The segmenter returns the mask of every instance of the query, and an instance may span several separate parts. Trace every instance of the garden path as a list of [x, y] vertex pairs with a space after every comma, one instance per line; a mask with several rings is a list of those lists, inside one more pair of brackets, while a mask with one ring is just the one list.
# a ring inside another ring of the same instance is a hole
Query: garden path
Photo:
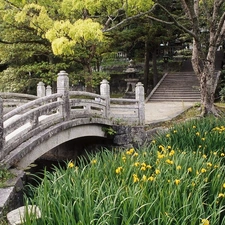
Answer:
[[149, 124], [154, 123], [161, 122], [165, 121], [170, 120], [177, 116], [189, 108], [193, 106], [194, 106], [195, 103], [191, 102], [149, 102], [145, 103], [145, 124]]

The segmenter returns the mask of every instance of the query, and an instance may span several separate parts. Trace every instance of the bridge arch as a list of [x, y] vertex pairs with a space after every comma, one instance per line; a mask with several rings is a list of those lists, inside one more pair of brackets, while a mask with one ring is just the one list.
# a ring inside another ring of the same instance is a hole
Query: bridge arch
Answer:
[[13, 153], [3, 162], [7, 168], [14, 166], [20, 169], [24, 169], [37, 159], [41, 157], [44, 154], [48, 152], [58, 146], [71, 140], [78, 139], [78, 138], [94, 136], [96, 137], [107, 138], [107, 136], [104, 128], [111, 126], [111, 121], [106, 119], [98, 118], [84, 118], [82, 119], [78, 119], [61, 123], [54, 126], [49, 129], [45, 130], [38, 135], [25, 142], [13, 151]]
[[88, 124], [90, 125], [85, 125], [73, 127], [63, 131], [51, 137], [37, 146], [17, 163], [17, 167], [22, 168], [24, 169], [37, 159], [41, 157], [44, 154], [56, 147], [68, 141], [83, 137], [87, 137], [91, 136], [100, 137], [106, 138], [105, 132], [102, 130], [103, 126], [99, 124]]

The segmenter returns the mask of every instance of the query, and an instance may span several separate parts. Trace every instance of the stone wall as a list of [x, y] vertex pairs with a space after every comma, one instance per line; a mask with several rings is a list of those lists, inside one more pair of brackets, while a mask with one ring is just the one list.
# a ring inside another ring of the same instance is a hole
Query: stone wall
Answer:
[[22, 205], [23, 203], [23, 188], [24, 188], [23, 184], [24, 172], [19, 170], [13, 169], [9, 171], [15, 176], [7, 181], [6, 182], [6, 187], [2, 188], [0, 188], [0, 223], [1, 225], [1, 220], [6, 213]]
[[95, 136], [89, 137], [85, 137], [72, 140], [61, 145], [49, 151], [43, 155], [40, 159], [48, 160], [53, 161], [57, 161], [76, 160], [76, 158], [84, 155], [86, 151], [93, 152], [101, 149], [101, 147], [110, 149], [113, 148], [120, 148], [124, 149], [131, 148], [138, 148], [144, 145], [150, 143], [154, 139], [156, 135], [165, 131], [165, 129], [160, 127], [152, 129], [146, 130], [146, 126], [138, 126], [118, 125], [114, 125], [110, 127], [115, 134], [113, 135], [107, 134], [106, 130], [106, 138], [94, 137]]
[[138, 148], [144, 145], [150, 143], [154, 139], [156, 135], [165, 131], [165, 129], [161, 127], [156, 128], [147, 130], [145, 126], [138, 126], [118, 125], [114, 125], [110, 127], [115, 134], [113, 135], [107, 134], [107, 130], [105, 131], [107, 138], [91, 137], [86, 137], [72, 140], [61, 145], [53, 149], [42, 156], [41, 159], [52, 160], [75, 160], [79, 156], [84, 155], [85, 151], [91, 152], [104, 147], [109, 149], [117, 147], [124, 149], [129, 148]]
[[132, 147], [137, 148], [149, 143], [153, 140], [155, 136], [165, 131], [165, 129], [161, 127], [159, 127], [147, 130], [145, 126], [129, 126], [123, 125], [125, 126], [118, 125], [114, 125], [113, 128], [116, 133], [113, 139], [114, 146], [115, 145], [123, 147], [128, 148]]

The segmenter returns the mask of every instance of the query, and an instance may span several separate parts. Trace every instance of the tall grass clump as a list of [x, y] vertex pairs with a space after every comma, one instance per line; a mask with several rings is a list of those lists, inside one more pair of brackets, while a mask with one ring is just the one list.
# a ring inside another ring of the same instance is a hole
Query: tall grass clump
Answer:
[[208, 117], [204, 118], [198, 119], [188, 121], [181, 125], [176, 125], [169, 129], [169, 131], [166, 135], [162, 135], [156, 139], [158, 143], [164, 143], [164, 145], [168, 145], [175, 146], [177, 150], [181, 150], [185, 149], [192, 152], [199, 151], [207, 155], [213, 152], [216, 154], [223, 154], [225, 151], [225, 123], [223, 119], [212, 117]]
[[108, 224], [113, 225], [225, 225], [224, 211], [225, 197], [225, 181], [224, 152], [225, 129], [223, 129], [222, 121], [210, 119], [204, 119], [189, 122], [172, 128], [165, 134], [160, 136], [144, 147], [138, 150], [132, 148], [125, 151], [113, 151], [105, 150], [94, 155], [90, 155], [86, 158], [81, 158], [77, 165], [73, 162], [68, 162], [66, 169], [56, 167], [53, 173], [45, 171], [44, 178], [38, 187], [31, 187], [34, 197], [26, 200], [30, 204], [36, 204], [42, 210], [42, 218], [38, 221], [32, 221], [32, 224], [41, 224], [55, 225], [59, 224], [84, 225], [104, 225]]

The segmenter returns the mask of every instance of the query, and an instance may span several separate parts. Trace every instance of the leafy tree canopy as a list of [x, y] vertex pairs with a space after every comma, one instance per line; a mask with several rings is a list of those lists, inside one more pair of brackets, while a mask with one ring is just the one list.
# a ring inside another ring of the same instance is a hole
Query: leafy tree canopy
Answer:
[[90, 15], [96, 15], [104, 13], [109, 16], [114, 16], [118, 15], [118, 11], [120, 10], [124, 10], [125, 11], [127, 16], [130, 16], [150, 9], [153, 5], [153, 1], [135, 0], [111, 0], [107, 1], [101, 0], [87, 0], [83, 1], [69, 0], [63, 0], [62, 3], [62, 8], [65, 13], [67, 13], [72, 10], [73, 12], [80, 11], [80, 13], [83, 9], [87, 9], [89, 11]]
[[102, 54], [105, 50], [109, 39], [104, 38], [103, 31], [105, 27], [112, 26], [117, 23], [122, 19], [135, 14], [146, 11], [152, 7], [153, 3], [152, 1], [137, 0], [119, 1], [118, 0], [104, 1], [100, 0], [96, 1], [90, 0], [85, 1], [79, 0], [77, 1], [71, 0], [56, 1], [57, 7], [53, 6], [54, 10], [51, 9], [52, 4], [41, 1], [36, 1], [36, 3], [24, 3], [24, 4], [15, 16], [15, 20], [20, 24], [26, 25], [32, 29], [36, 30], [37, 34], [44, 39], [47, 39], [51, 44], [52, 50], [55, 55], [73, 57], [73, 60], [79, 63], [83, 66], [84, 76], [87, 84], [90, 83], [92, 75], [92, 62]]
[[46, 38], [52, 43], [52, 48], [55, 55], [73, 55], [76, 57], [75, 47], [80, 45], [84, 46], [89, 45], [97, 45], [103, 41], [103, 27], [105, 19], [111, 19], [112, 23], [118, 16], [119, 10], [124, 12], [123, 15], [127, 16], [136, 14], [151, 8], [154, 2], [150, 1], [137, 0], [121, 1], [116, 0], [106, 1], [98, 0], [100, 1], [89, 0], [85, 1], [63, 0], [59, 5], [59, 9], [57, 10], [58, 18], [51, 14], [47, 8], [50, 5], [42, 4], [40, 1], [39, 4], [25, 4], [22, 10], [15, 17], [17, 22], [27, 24], [32, 28], [36, 29], [39, 34]]

